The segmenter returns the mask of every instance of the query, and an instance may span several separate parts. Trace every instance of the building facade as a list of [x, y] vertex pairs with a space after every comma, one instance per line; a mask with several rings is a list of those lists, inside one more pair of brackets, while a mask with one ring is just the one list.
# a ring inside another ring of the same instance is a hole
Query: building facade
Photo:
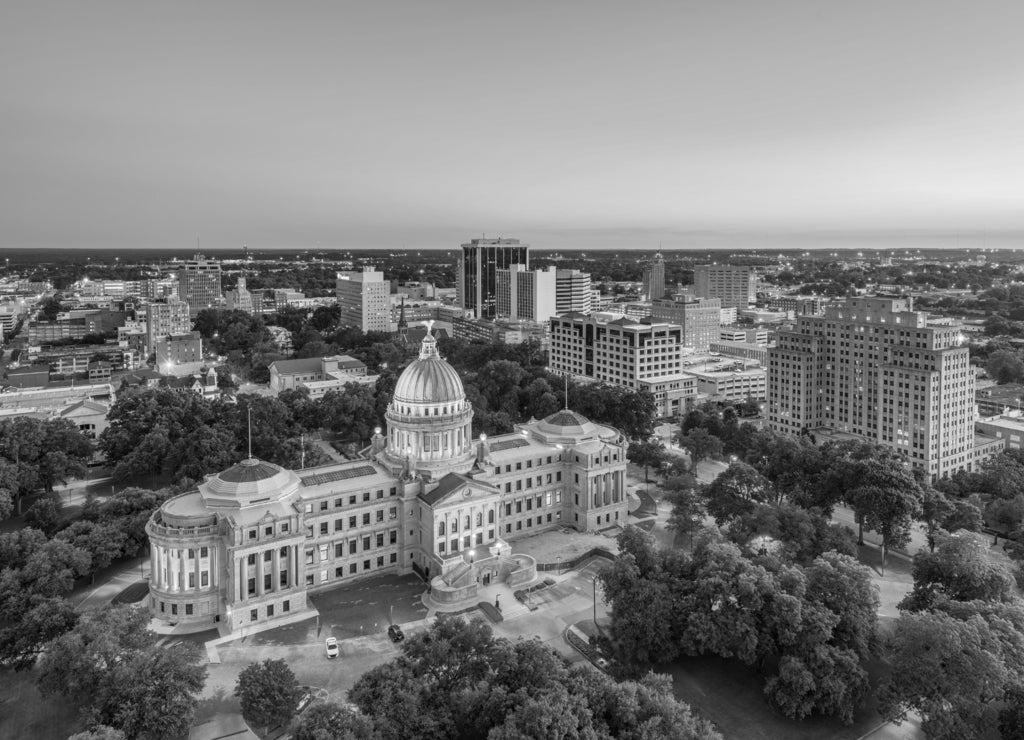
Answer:
[[560, 315], [566, 313], [573, 312], [589, 316], [593, 309], [593, 296], [594, 292], [590, 274], [576, 269], [556, 270], [555, 313]]
[[682, 329], [679, 325], [648, 320], [636, 321], [624, 318], [601, 322], [599, 317], [568, 314], [551, 319], [549, 366], [553, 372], [573, 375], [636, 389], [642, 387], [641, 381], [673, 376], [679, 373], [682, 354]]
[[146, 353], [155, 353], [157, 342], [169, 336], [178, 336], [190, 333], [193, 326], [192, 313], [188, 304], [170, 296], [165, 302], [158, 302], [150, 303], [145, 306], [146, 322]]
[[820, 428], [854, 434], [905, 454], [911, 464], [932, 476], [945, 476], [960, 470], [973, 470], [980, 460], [992, 453], [990, 447], [976, 445], [974, 430], [975, 405], [974, 398], [975, 376], [958, 327], [946, 320], [930, 320], [925, 312], [914, 311], [912, 298], [849, 297], [843, 304], [826, 307], [823, 316], [800, 316], [793, 331], [779, 331], [777, 345], [768, 350], [768, 421], [774, 430], [792, 433]]
[[520, 264], [529, 269], [529, 245], [523, 244], [517, 239], [492, 239], [480, 238], [463, 244], [457, 274], [457, 300], [460, 307], [472, 310], [476, 318], [493, 319], [497, 314], [496, 298], [497, 294], [497, 270]]
[[556, 312], [556, 272], [554, 268], [543, 270], [529, 270], [525, 265], [518, 264], [496, 270], [496, 286], [495, 309], [497, 318], [519, 319], [537, 322], [547, 322]]
[[252, 293], [247, 290], [245, 276], [239, 276], [235, 289], [225, 292], [225, 305], [228, 310], [237, 310], [252, 314], [256, 311]]
[[206, 259], [198, 253], [192, 260], [187, 260], [178, 272], [178, 297], [188, 305], [192, 319], [202, 310], [221, 306], [223, 299], [221, 277], [221, 266], [218, 261]]
[[720, 299], [722, 308], [745, 308], [756, 300], [756, 274], [754, 268], [749, 266], [720, 264], [698, 265], [694, 267], [694, 293], [697, 297]]
[[387, 431], [376, 434], [362, 459], [294, 472], [251, 457], [199, 484], [196, 489], [166, 501], [147, 523], [153, 571], [148, 605], [154, 617], [170, 624], [189, 622], [200, 628], [222, 621], [230, 632], [292, 616], [305, 610], [307, 595], [377, 573], [417, 571], [430, 581], [433, 599], [457, 601], [474, 597], [478, 585], [502, 579], [512, 585], [532, 581], [537, 565], [529, 556], [511, 553], [510, 539], [570, 525], [578, 530], [600, 530], [625, 524], [627, 511], [625, 482], [626, 442], [618, 430], [593, 423], [566, 409], [540, 421], [517, 425], [514, 432], [491, 439], [471, 437], [472, 411], [456, 371], [437, 354], [435, 340], [427, 333], [418, 358], [402, 372], [387, 412]]
[[719, 299], [693, 299], [680, 301], [668, 300], [654, 300], [651, 305], [650, 312], [652, 320], [676, 324], [682, 327], [682, 345], [698, 352], [707, 352], [710, 344], [719, 338], [720, 330], [721, 306]]
[[651, 301], [663, 299], [666, 295], [665, 274], [665, 263], [661, 253], [656, 253], [652, 259], [643, 265], [642, 274], [642, 294], [646, 300]]
[[340, 320], [341, 325], [355, 326], [366, 332], [381, 332], [386, 333], [391, 331], [390, 312], [390, 283], [384, 280], [383, 272], [365, 266], [361, 272], [337, 272], [336, 293], [341, 315]]

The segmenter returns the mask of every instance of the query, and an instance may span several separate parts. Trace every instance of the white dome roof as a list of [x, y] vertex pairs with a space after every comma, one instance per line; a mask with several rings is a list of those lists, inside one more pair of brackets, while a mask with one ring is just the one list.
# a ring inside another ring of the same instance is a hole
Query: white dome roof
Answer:
[[429, 404], [459, 402], [465, 400], [465, 391], [461, 380], [455, 369], [446, 361], [438, 355], [434, 337], [428, 333], [422, 341], [419, 358], [405, 368], [398, 380], [393, 395], [393, 402], [420, 404]]

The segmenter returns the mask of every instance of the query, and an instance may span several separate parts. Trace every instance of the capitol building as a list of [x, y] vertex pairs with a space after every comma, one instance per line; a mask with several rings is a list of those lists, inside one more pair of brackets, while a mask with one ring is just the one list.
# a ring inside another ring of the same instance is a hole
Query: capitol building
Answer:
[[386, 413], [387, 431], [376, 433], [360, 459], [295, 472], [250, 457], [164, 503], [147, 524], [152, 563], [149, 606], [154, 617], [169, 624], [224, 625], [230, 632], [285, 618], [307, 609], [307, 594], [332, 588], [372, 574], [417, 572], [432, 585], [432, 598], [455, 602], [474, 597], [479, 586], [501, 581], [513, 586], [533, 580], [537, 572], [532, 557], [511, 553], [510, 541], [542, 531], [569, 528], [594, 531], [626, 524], [626, 442], [618, 430], [592, 422], [566, 408], [542, 420], [515, 425], [515, 432], [488, 439], [471, 433], [473, 412], [457, 372], [438, 354], [435, 339], [427, 332], [418, 358], [402, 372]]

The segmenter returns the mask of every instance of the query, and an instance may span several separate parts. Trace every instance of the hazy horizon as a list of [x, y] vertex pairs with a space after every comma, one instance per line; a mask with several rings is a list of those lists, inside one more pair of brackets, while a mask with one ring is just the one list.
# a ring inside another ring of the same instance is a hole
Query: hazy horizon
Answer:
[[773, 249], [1016, 248], [1024, 245], [1024, 48], [1018, 40], [1024, 5], [1013, 2], [806, 3], [591, 2], [488, 4], [469, 2], [152, 3], [39, 1], [5, 8], [0, 47], [0, 248], [191, 249], [199, 237], [200, 249], [445, 249], [482, 235], [516, 237], [540, 249]]

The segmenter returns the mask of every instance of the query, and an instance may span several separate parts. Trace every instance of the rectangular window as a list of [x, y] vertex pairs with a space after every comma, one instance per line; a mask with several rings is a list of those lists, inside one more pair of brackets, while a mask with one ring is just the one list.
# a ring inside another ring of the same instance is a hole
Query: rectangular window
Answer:
[[250, 553], [247, 557], [247, 564], [250, 566], [254, 566], [256, 563], [256, 557], [255, 553]]
[[392, 552], [390, 555], [389, 562], [392, 564], [397, 563], [397, 553]]
[[337, 532], [343, 529], [343, 519], [335, 519], [334, 522], [334, 531]]
[[356, 516], [352, 516], [350, 517], [349, 518], [349, 523], [348, 525], [350, 529], [358, 527], [357, 526], [357, 518]]
[[518, 522], [516, 522], [516, 527], [517, 531], [522, 529], [522, 522], [520, 521]]
[[454, 553], [458, 551], [458, 545], [459, 541], [457, 538], [451, 540], [450, 543], [451, 552]]
[[268, 604], [266, 610], [267, 608], [267, 617], [273, 617], [274, 615], [274, 605], [272, 604]]
[[206, 546], [200, 548], [200, 558], [204, 558], [208, 557], [209, 553], [208, 547], [204, 547]]
[[306, 585], [309, 586], [314, 585], [314, 574], [311, 573], [306, 575]]
[[384, 497], [384, 493], [383, 489], [377, 490], [376, 497], [377, 499], [381, 499]]
[[349, 566], [349, 573], [352, 574], [356, 574], [357, 572], [357, 564], [352, 562]]
[[288, 575], [287, 571], [282, 571], [280, 574], [280, 587], [288, 587]]
[[384, 534], [379, 532], [376, 536], [376, 547], [380, 548], [384, 546]]
[[506, 524], [506, 533], [511, 533], [511, 524]]
[[389, 510], [389, 519], [393, 519], [392, 520], [397, 518], [397, 507], [391, 507]]
[[384, 521], [384, 515], [385, 513], [383, 509], [379, 509], [376, 513], [376, 520], [378, 523]]
[[349, 505], [355, 505], [357, 502], [357, 497], [354, 495], [350, 495], [349, 500]]
[[328, 508], [328, 501], [324, 500], [324, 501], [319, 502], [319, 510], [322, 511], [326, 511]]
[[369, 525], [371, 522], [371, 516], [369, 512], [363, 514], [363, 525]]
[[349, 545], [349, 554], [356, 554], [358, 550], [358, 544], [357, 540], [350, 540]]
[[280, 532], [285, 533], [289, 532], [289, 524], [287, 523], [282, 523], [280, 526]]
[[313, 564], [314, 560], [314, 550], [306, 550], [305, 555], [305, 564]]
[[248, 578], [247, 581], [247, 594], [252, 595], [256, 593], [256, 582], [255, 578]]
[[290, 611], [290, 600], [285, 600], [282, 606], [282, 610], [286, 613]]
[[191, 590], [195, 588], [195, 573], [191, 571], [188, 575], [188, 586]]
[[251, 609], [250, 612], [250, 621], [254, 622], [258, 620], [258, 610], [256, 609]]
[[371, 541], [369, 536], [364, 536], [362, 540], [363, 551], [370, 549], [370, 543]]
[[363, 563], [363, 570], [365, 571], [370, 569], [371, 567], [371, 561], [369, 560], [364, 560]]
[[389, 494], [390, 496], [394, 496], [398, 493], [396, 487], [391, 487], [390, 490]]
[[272, 589], [272, 574], [268, 573], [264, 575], [264, 591], [268, 591]]
[[378, 556], [377, 559], [377, 567], [383, 567], [384, 565], [384, 557], [382, 556]]
[[343, 506], [343, 499], [341, 498], [337, 498], [334, 500], [334, 504], [335, 508], [339, 508]]
[[335, 570], [335, 578], [339, 578], [343, 577], [344, 571], [343, 567], [342, 566], [338, 566]]
[[202, 571], [200, 575], [201, 577], [201, 587], [207, 587], [209, 584], [209, 571]]
[[265, 562], [269, 562], [272, 560], [273, 550], [268, 550], [263, 552], [263, 561]]
[[363, 493], [363, 501], [366, 502], [370, 501], [371, 495], [369, 491]]
[[325, 535], [328, 534], [328, 523], [326, 522], [321, 522], [319, 531], [321, 535]]
[[488, 529], [487, 536], [489, 541], [494, 539], [494, 529]]

